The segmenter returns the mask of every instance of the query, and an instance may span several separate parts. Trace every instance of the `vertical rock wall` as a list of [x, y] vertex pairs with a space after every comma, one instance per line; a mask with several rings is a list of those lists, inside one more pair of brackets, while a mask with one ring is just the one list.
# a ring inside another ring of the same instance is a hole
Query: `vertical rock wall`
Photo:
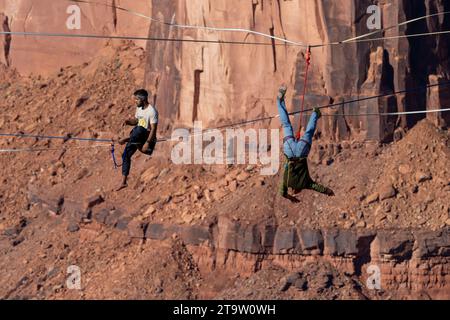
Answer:
[[[217, 124], [275, 114], [274, 97], [280, 82], [287, 82], [292, 89], [288, 97], [290, 110], [300, 110], [304, 79], [305, 61], [303, 48], [286, 45], [263, 46], [195, 43], [163, 44], [164, 49], [149, 42], [147, 48], [149, 61], [146, 84], [153, 88], [158, 97], [158, 107], [163, 110], [169, 127], [179, 123], [190, 125], [193, 120], [202, 120], [210, 126]], [[171, 1], [171, 10], [161, 1], [153, 0], [153, 16], [185, 24], [243, 28], [287, 38], [294, 41], [316, 44], [341, 40], [367, 33], [367, 8], [373, 4], [379, 5], [382, 11], [383, 27], [388, 27], [413, 18], [447, 10], [445, 1], [331, 1], [327, 0], [285, 1], [250, 0], [246, 1], [218, 1], [196, 0], [187, 5], [180, 1]], [[432, 37], [407, 38], [347, 44], [313, 49], [312, 63], [307, 91], [307, 106], [336, 102], [421, 87], [433, 81], [445, 81], [449, 79], [448, 58], [448, 35]], [[343, 114], [414, 111], [444, 107], [447, 100], [446, 89], [442, 87], [431, 90], [343, 105], [327, 112], [337, 115], [323, 120], [320, 129], [325, 137], [336, 140], [356, 138], [360, 139], [391, 140], [396, 126], [411, 127], [425, 115], [380, 117], [371, 115], [356, 117], [338, 115]], [[149, 35], [163, 35], [169, 32], [187, 38], [197, 39], [247, 41], [264, 41], [270, 44], [271, 40], [246, 34], [173, 29], [152, 22]], [[387, 31], [386, 36], [448, 30], [448, 16], [439, 16]], [[448, 125], [448, 118], [438, 115], [435, 122], [442, 126]], [[166, 85], [182, 89], [174, 95]]]
[[[147, 37], [149, 20], [135, 16], [131, 16], [126, 12], [99, 5], [77, 4], [81, 10], [81, 30], [71, 30], [67, 28], [66, 23], [72, 12], [67, 9], [76, 3], [64, 0], [0, 0], [0, 30], [19, 32], [37, 32], [106, 35], [125, 35]], [[91, 60], [99, 50], [106, 45], [108, 40], [80, 38], [48, 37], [20, 36], [15, 35], [5, 41], [3, 36], [0, 36], [0, 62], [4, 63], [5, 58], [4, 52], [8, 52], [10, 65], [25, 75], [32, 74], [48, 75], [68, 65], [76, 65]], [[103, 3], [125, 7], [144, 14], [151, 15], [150, 1], [114, 0], [108, 0]], [[137, 41], [138, 45], [144, 46], [145, 42]]]
[[[265, 46], [152, 41], [137, 41], [137, 45], [146, 46], [148, 57], [144, 83], [155, 94], [165, 129], [182, 125], [191, 125], [194, 120], [203, 120], [204, 127], [275, 114], [274, 98], [279, 84], [284, 81], [291, 87], [288, 97], [290, 111], [299, 110], [305, 74], [304, 48], [284, 44], [247, 33], [221, 32], [173, 28], [118, 10], [102, 6], [81, 4], [82, 30], [67, 30], [65, 24], [69, 15], [66, 11], [71, 2], [67, 1], [0, 0], [0, 30], [142, 36], [230, 41], [265, 42]], [[107, 0], [107, 4], [121, 6], [165, 21], [193, 25], [244, 28], [310, 44], [326, 43], [349, 38], [369, 32], [367, 25], [367, 8], [375, 3], [381, 7], [383, 27], [393, 26], [401, 22], [428, 14], [450, 11], [450, 2], [442, 0], [393, 1], [379, 0], [233, 0], [151, 1]], [[306, 100], [308, 107], [424, 86], [428, 83], [446, 82], [450, 79], [449, 64], [450, 35], [441, 36], [393, 39], [314, 48]], [[390, 97], [343, 105], [326, 111], [336, 116], [323, 118], [320, 125], [322, 135], [330, 140], [357, 139], [391, 140], [396, 126], [411, 127], [426, 115], [393, 117], [363, 116], [339, 116], [341, 114], [389, 112], [444, 108], [450, 104], [447, 87], [443, 87]], [[0, 62], [18, 69], [22, 73], [47, 74], [67, 65], [75, 65], [89, 60], [106, 44], [106, 40], [12, 36], [0, 38]], [[384, 36], [450, 30], [450, 15], [441, 15], [387, 31]], [[448, 115], [433, 114], [428, 116], [439, 126], [448, 127], [450, 120]], [[260, 123], [259, 126], [279, 126], [277, 120], [270, 123]]]

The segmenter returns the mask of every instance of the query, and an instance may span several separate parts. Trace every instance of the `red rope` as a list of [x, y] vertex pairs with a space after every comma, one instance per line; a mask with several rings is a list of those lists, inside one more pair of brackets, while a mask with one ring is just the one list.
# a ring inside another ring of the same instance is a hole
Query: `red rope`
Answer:
[[308, 47], [305, 57], [306, 61], [306, 65], [304, 87], [302, 99], [302, 105], [300, 115], [300, 123], [298, 131], [296, 137], [297, 140], [299, 140], [301, 136], [302, 121], [304, 109], [305, 96], [306, 94], [308, 78], [308, 74], [311, 58], [311, 54], [310, 47]]

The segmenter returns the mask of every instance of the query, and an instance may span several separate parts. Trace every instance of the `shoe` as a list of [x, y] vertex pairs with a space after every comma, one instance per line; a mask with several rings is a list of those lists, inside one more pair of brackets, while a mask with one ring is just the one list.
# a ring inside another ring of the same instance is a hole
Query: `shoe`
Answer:
[[282, 101], [283, 100], [284, 100], [287, 90], [287, 89], [286, 85], [283, 85], [279, 88], [278, 99]]
[[315, 107], [314, 110], [315, 114], [316, 113], [318, 117], [318, 119], [320, 119], [322, 115], [320, 109], [317, 107]]

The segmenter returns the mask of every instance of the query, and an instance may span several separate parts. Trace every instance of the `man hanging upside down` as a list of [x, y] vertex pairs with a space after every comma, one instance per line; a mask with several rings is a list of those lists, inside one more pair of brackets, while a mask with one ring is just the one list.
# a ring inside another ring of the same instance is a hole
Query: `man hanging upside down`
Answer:
[[123, 145], [126, 144], [126, 146], [122, 156], [122, 168], [123, 182], [117, 190], [117, 192], [127, 187], [127, 181], [131, 166], [131, 159], [137, 150], [147, 155], [152, 155], [157, 141], [156, 136], [158, 120], [158, 112], [148, 101], [149, 93], [145, 90], [142, 89], [135, 92], [132, 97], [136, 105], [136, 109], [135, 118], [126, 120], [124, 125], [135, 126], [130, 133], [130, 137], [119, 140], [119, 144]]
[[280, 194], [291, 201], [298, 202], [296, 198], [288, 194], [288, 189], [291, 187], [296, 195], [305, 189], [313, 190], [330, 196], [334, 196], [334, 192], [330, 189], [319, 184], [313, 181], [309, 173], [307, 159], [311, 149], [312, 141], [316, 128], [318, 119], [322, 116], [319, 109], [315, 108], [311, 116], [304, 135], [300, 140], [296, 140], [286, 107], [285, 98], [287, 87], [283, 84], [279, 90], [277, 101], [277, 105], [284, 133], [283, 147], [285, 155], [287, 159], [284, 169], [283, 179], [280, 188]]

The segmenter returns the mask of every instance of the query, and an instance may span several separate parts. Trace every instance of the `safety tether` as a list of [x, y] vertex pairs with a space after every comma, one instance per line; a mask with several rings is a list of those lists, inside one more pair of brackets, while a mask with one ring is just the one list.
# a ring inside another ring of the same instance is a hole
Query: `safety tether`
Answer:
[[297, 134], [296, 135], [296, 139], [299, 140], [301, 135], [302, 121], [304, 109], [305, 96], [306, 94], [308, 79], [308, 74], [309, 68], [311, 61], [311, 51], [309, 45], [308, 47], [305, 56], [305, 63], [306, 61], [305, 70], [305, 75], [303, 93], [302, 98], [302, 102], [300, 116], [300, 122]]

